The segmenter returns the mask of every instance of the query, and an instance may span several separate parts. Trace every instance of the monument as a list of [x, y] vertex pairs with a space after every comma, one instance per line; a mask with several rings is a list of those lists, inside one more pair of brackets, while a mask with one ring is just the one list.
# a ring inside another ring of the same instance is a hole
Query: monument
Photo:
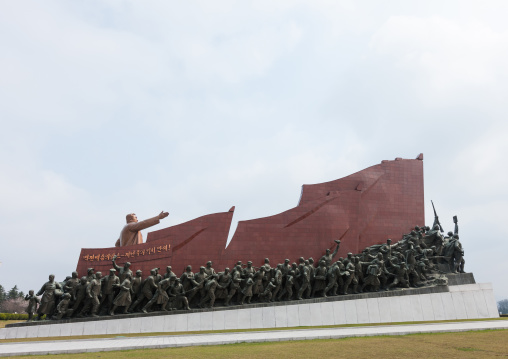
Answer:
[[274, 263], [282, 262], [287, 258], [294, 260], [302, 256], [317, 258], [323, 249], [332, 246], [336, 238], [342, 241], [339, 256], [345, 256], [348, 252], [357, 253], [367, 246], [384, 242], [388, 238], [398, 240], [415, 225], [425, 223], [423, 176], [423, 154], [414, 159], [396, 159], [392, 161], [385, 161], [343, 178], [319, 184], [303, 185], [298, 205], [284, 212], [272, 216], [239, 222], [230, 244], [226, 246], [235, 207], [226, 212], [205, 215], [187, 222], [148, 233], [146, 242], [114, 247], [114, 241], [105, 239], [104, 244], [111, 243], [109, 248], [85, 248], [81, 251], [76, 270], [83, 274], [90, 266], [106, 274], [110, 269], [112, 257], [116, 255], [119, 263], [130, 262], [134, 268], [142, 270], [146, 275], [154, 267], [165, 268], [168, 264], [181, 273], [187, 265], [197, 268], [211, 260], [216, 268], [232, 267], [237, 261], [252, 261], [255, 267], [262, 265], [265, 257], [269, 256]]
[[138, 221], [137, 216], [133, 213], [126, 215], [126, 220], [127, 224], [123, 228], [120, 234], [119, 238], [115, 244], [116, 247], [134, 245], [143, 243], [142, 235], [140, 231], [155, 225], [159, 223], [160, 219], [167, 217], [170, 213], [162, 211], [159, 215], [140, 222]]
[[[36, 295], [42, 295], [37, 318], [39, 324], [44, 315], [47, 322], [63, 325], [101, 318], [143, 318], [148, 315], [168, 315], [187, 324], [178, 328], [171, 318], [168, 323], [179, 330], [198, 330], [188, 328], [199, 317], [200, 329], [213, 329], [215, 321], [206, 311], [236, 313], [231, 329], [301, 325], [340, 324], [344, 321], [373, 323], [391, 321], [456, 319], [494, 317], [497, 313], [491, 286], [475, 283], [472, 273], [465, 273], [464, 250], [459, 238], [459, 223], [457, 215], [450, 222], [454, 228], [446, 234], [435, 209], [433, 226], [424, 225], [423, 184], [423, 154], [415, 160], [398, 159], [383, 162], [344, 178], [320, 184], [303, 186], [298, 207], [273, 216], [239, 223], [230, 245], [224, 248], [234, 209], [224, 213], [207, 215], [185, 223], [149, 233], [146, 243], [142, 243], [140, 230], [154, 225], [167, 216], [167, 211], [142, 222], [133, 214], [128, 214], [115, 248], [82, 249], [77, 270], [62, 282], [57, 282], [52, 274]], [[34, 312], [37, 301], [33, 295], [27, 297], [29, 313]], [[388, 319], [381, 303], [395, 308]], [[223, 314], [219, 319], [219, 328], [227, 329]], [[306, 318], [308, 309], [321, 320]], [[110, 324], [108, 331], [123, 332]], [[334, 313], [333, 318], [324, 318], [330, 310]], [[263, 320], [261, 324], [255, 317], [261, 313]], [[20, 323], [10, 327], [24, 327]]]

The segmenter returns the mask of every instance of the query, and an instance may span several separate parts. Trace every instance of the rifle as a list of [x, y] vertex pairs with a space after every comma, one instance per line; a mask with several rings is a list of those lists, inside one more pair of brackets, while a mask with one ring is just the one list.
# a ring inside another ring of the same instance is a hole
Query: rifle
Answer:
[[439, 221], [438, 216], [437, 214], [432, 200], [431, 201], [434, 212], [435, 217], [435, 221], [439, 226], [441, 233], [444, 233], [444, 231]]

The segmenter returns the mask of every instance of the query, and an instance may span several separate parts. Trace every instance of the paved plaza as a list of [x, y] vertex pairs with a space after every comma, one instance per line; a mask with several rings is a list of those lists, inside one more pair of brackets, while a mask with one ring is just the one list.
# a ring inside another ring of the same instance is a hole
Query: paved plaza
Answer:
[[0, 344], [0, 356], [33, 355], [96, 352], [117, 350], [148, 349], [208, 345], [232, 344], [246, 342], [261, 342], [324, 339], [337, 339], [349, 337], [375, 336], [386, 335], [401, 335], [423, 333], [458, 332], [463, 331], [498, 329], [508, 329], [508, 321], [502, 320], [489, 320], [485, 321], [475, 321], [440, 323], [396, 325], [350, 327], [267, 331], [235, 332], [203, 334], [131, 337], [122, 337], [102, 339], [87, 339], [7, 343]]

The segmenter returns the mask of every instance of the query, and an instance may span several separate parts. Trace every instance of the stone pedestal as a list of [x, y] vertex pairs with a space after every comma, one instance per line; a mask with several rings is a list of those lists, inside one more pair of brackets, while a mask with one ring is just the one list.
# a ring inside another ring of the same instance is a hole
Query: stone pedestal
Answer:
[[6, 329], [0, 329], [0, 339], [48, 337], [112, 334], [199, 331], [233, 329], [277, 328], [307, 326], [424, 321], [491, 318], [499, 317], [491, 283], [481, 283], [444, 286], [370, 293], [277, 303], [255, 304], [239, 307], [217, 307], [212, 310], [204, 309], [164, 313], [160, 312], [113, 317], [102, 317], [98, 320], [90, 318], [59, 321], [11, 324]]

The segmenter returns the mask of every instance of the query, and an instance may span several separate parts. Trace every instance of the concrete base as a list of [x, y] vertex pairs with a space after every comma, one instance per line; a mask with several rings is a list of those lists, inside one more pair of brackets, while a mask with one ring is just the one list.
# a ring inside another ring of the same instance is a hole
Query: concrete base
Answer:
[[[83, 339], [56, 340], [4, 343], [0, 345], [0, 356], [11, 356], [71, 354], [126, 350], [156, 349], [195, 346], [204, 346], [245, 343], [255, 343], [323, 339], [336, 339], [358, 337], [385, 336], [389, 335], [396, 336], [411, 334], [434, 333], [442, 333], [489, 330], [508, 330], [508, 320], [483, 320], [481, 321], [468, 321], [437, 323], [406, 324], [320, 328], [248, 331], [195, 334], [119, 337], [100, 339]], [[439, 357], [440, 348], [436, 347], [434, 351], [436, 357]]]
[[324, 298], [322, 300], [298, 301], [270, 304], [255, 307], [219, 308], [194, 312], [161, 314], [155, 315], [69, 322], [40, 324], [33, 323], [19, 324], [0, 330], [0, 339], [72, 336], [111, 334], [200, 331], [211, 330], [273, 328], [351, 324], [425, 321], [490, 318], [499, 317], [491, 283], [426, 288], [429, 290], [418, 289]]

